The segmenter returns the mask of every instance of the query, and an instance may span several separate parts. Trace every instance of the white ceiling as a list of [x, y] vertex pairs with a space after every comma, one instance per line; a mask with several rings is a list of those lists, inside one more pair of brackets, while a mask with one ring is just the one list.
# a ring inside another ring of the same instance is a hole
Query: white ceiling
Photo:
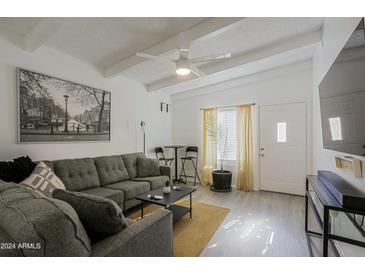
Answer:
[[0, 26], [1, 28], [20, 36], [25, 35], [39, 22], [40, 18], [33, 18], [29, 17], [23, 18], [12, 18], [0, 17]]
[[60, 50], [103, 69], [119, 61], [155, 44], [190, 28], [206, 19], [207, 18], [68, 18], [66, 26], [50, 38], [46, 45]]
[[[123, 59], [170, 37], [178, 34], [209, 18], [160, 18], [156, 17], [150, 18], [141, 18], [57, 18], [65, 22], [64, 27], [52, 35], [44, 45], [60, 50], [86, 62], [94, 65], [101, 69], [103, 69]], [[34, 26], [40, 21], [40, 18], [0, 18], [0, 28], [19, 36], [24, 36], [31, 31]]]
[[272, 43], [281, 39], [320, 29], [322, 22], [322, 18], [245, 18], [244, 22], [236, 27], [213, 38], [208, 41], [198, 43], [191, 48], [191, 55], [194, 57], [218, 53], [218, 52], [227, 51], [233, 54], [241, 54]]
[[[320, 29], [323, 19], [321, 18], [245, 18], [243, 22], [236, 27], [228, 31], [207, 40], [200, 41], [191, 45], [190, 56], [192, 58], [209, 55], [230, 52], [233, 58], [238, 55], [241, 55], [266, 46], [284, 39], [303, 34], [315, 31]], [[172, 76], [179, 77], [175, 75], [175, 66], [167, 62], [163, 62], [154, 60], [148, 60], [127, 70], [125, 75], [131, 78], [146, 84], [150, 84], [165, 77]], [[166, 56], [178, 59], [178, 51], [177, 49]]]
[[[143, 51], [159, 55], [164, 55], [178, 59], [178, 45], [173, 41], [181, 32], [186, 31], [196, 36], [191, 43], [190, 57], [196, 57], [227, 52], [233, 53], [231, 60], [204, 64], [200, 64], [200, 68], [208, 74], [207, 80], [218, 73], [231, 71], [237, 67], [250, 63], [266, 58], [270, 55], [281, 54], [285, 51], [290, 52], [293, 61], [293, 50], [299, 51], [305, 49], [305, 54], [298, 52], [297, 56], [308, 56], [308, 47], [318, 43], [318, 35], [313, 37], [309, 35], [320, 33], [323, 18], [235, 18], [170, 18], [33, 18], [0, 18], [0, 34], [19, 46], [35, 50], [43, 44], [38, 41], [44, 41], [44, 45], [54, 48], [95, 66], [100, 72], [112, 77], [122, 74], [146, 85], [149, 90], [158, 90], [184, 82], [199, 80], [192, 77], [184, 79], [176, 78], [174, 64], [157, 61], [153, 61], [135, 57], [136, 52]], [[230, 73], [236, 77], [237, 73]], [[23, 41], [18, 37], [24, 37]]]

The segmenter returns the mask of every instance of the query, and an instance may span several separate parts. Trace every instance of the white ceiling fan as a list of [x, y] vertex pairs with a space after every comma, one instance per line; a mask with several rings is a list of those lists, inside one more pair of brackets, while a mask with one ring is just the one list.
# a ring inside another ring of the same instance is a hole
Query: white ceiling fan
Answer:
[[167, 57], [151, 55], [145, 53], [137, 52], [136, 55], [143, 58], [159, 60], [176, 64], [176, 74], [181, 76], [185, 76], [191, 73], [195, 74], [197, 77], [201, 77], [206, 74], [198, 68], [195, 64], [199, 63], [208, 62], [226, 59], [231, 58], [231, 53], [226, 53], [206, 56], [202, 57], [194, 58], [189, 58], [190, 46], [190, 40], [188, 37], [187, 33], [180, 33], [179, 59], [175, 60]]

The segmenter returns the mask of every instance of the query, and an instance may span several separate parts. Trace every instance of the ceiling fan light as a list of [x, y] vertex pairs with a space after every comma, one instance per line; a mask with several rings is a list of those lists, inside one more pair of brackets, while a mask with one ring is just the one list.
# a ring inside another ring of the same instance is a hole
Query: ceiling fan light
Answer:
[[177, 70], [176, 68], [176, 73], [181, 76], [185, 76], [189, 74], [190, 74], [191, 70], [190, 72], [190, 69], [186, 68], [178, 68]]
[[180, 75], [181, 76], [185, 76], [191, 73], [190, 66], [190, 64], [188, 60], [184, 59], [181, 59], [177, 61], [176, 66], [176, 74]]

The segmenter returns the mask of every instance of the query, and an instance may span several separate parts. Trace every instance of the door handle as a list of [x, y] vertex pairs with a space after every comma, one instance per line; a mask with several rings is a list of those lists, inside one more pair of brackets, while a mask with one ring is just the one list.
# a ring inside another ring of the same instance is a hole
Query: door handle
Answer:
[[261, 157], [264, 157], [264, 154], [260, 154]]

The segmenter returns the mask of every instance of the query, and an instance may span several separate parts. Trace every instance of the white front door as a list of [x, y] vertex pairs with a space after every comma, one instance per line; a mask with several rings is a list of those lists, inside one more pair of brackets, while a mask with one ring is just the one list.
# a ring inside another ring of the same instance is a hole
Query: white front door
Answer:
[[260, 178], [260, 189], [265, 190], [292, 194], [305, 195], [306, 164], [306, 146], [307, 132], [306, 103], [294, 103], [290, 104], [265, 106], [260, 107]]

